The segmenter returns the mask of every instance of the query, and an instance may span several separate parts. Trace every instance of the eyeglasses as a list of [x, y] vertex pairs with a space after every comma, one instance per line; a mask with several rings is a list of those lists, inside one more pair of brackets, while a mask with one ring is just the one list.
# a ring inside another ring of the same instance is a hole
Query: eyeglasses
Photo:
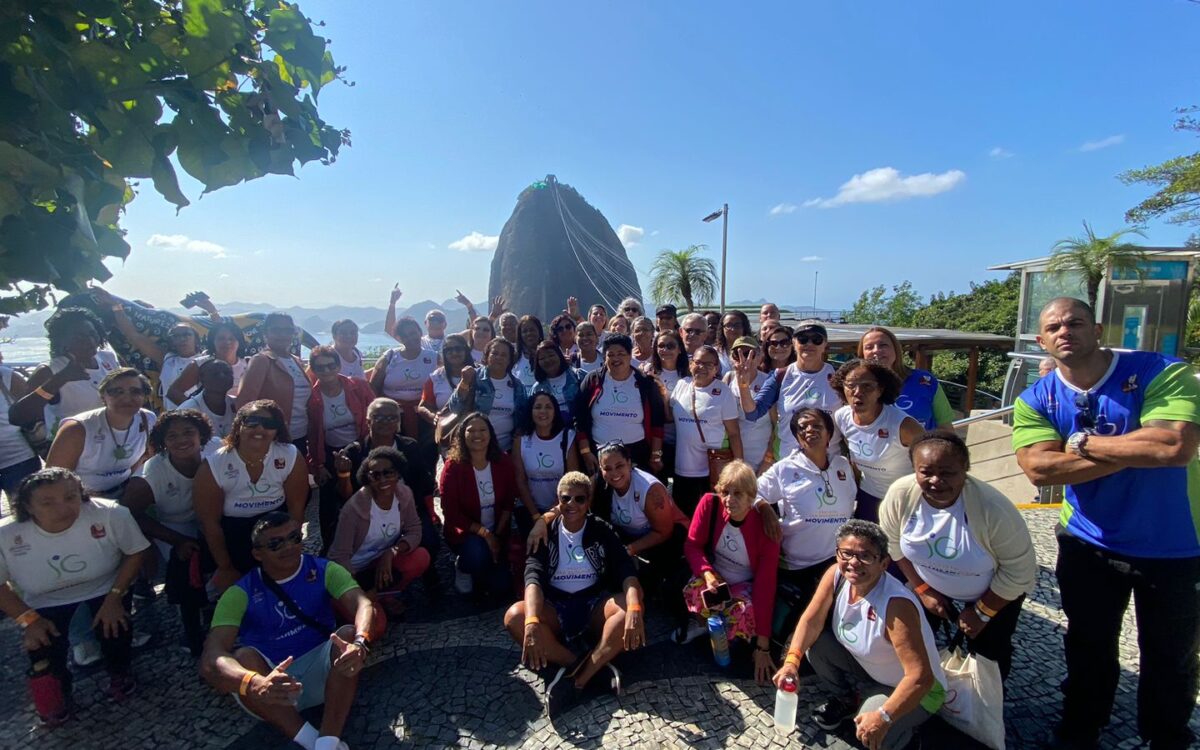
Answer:
[[272, 552], [277, 552], [288, 546], [301, 544], [303, 540], [302, 531], [296, 530], [283, 537], [275, 537], [262, 544], [254, 546], [259, 549], [266, 549]]
[[825, 337], [820, 334], [797, 334], [794, 338], [796, 342], [805, 345], [811, 344], [814, 345], [822, 345], [825, 341]]
[[597, 452], [603, 452], [615, 448], [625, 448], [625, 442], [619, 439], [615, 439], [606, 442], [598, 446]]
[[279, 421], [273, 417], [260, 415], [248, 415], [242, 419], [242, 426], [249, 428], [261, 427], [270, 430], [276, 430], [280, 429], [281, 425]]
[[118, 398], [128, 395], [137, 397], [138, 396], [144, 397], [147, 393], [144, 388], [107, 388], [105, 391], [105, 395]]
[[839, 561], [846, 562], [857, 560], [860, 564], [872, 565], [880, 561], [881, 557], [878, 554], [866, 552], [862, 553], [857, 553], [841, 548], [836, 548], [836, 555]]
[[560, 494], [559, 497], [560, 501], [566, 503], [573, 502], [581, 505], [586, 504], [589, 500], [588, 495], [584, 494], [580, 495]]
[[768, 344], [769, 347], [786, 347], [791, 344], [790, 340], [786, 339], [775, 339], [769, 341]]
[[386, 470], [374, 471], [368, 471], [366, 475], [368, 479], [374, 481], [382, 479], [393, 479], [399, 476], [398, 472], [392, 469], [384, 469]]
[[370, 421], [375, 422], [399, 422], [400, 418], [399, 415], [391, 414], [377, 414], [370, 417]]
[[684, 328], [683, 330], [686, 334], [697, 335], [703, 335], [707, 333], [706, 329], [688, 328]]
[[574, 330], [575, 326], [572, 324], [561, 324], [552, 328], [552, 332], [557, 333], [567, 331]]
[[741, 323], [736, 321], [733, 322], [727, 323], [722, 324], [722, 328], [726, 330], [732, 330], [736, 329], [741, 330]]
[[1078, 411], [1077, 418], [1080, 425], [1084, 430], [1091, 430], [1095, 428], [1096, 424], [1091, 405], [1090, 397], [1087, 392], [1075, 393], [1074, 404]]
[[714, 368], [718, 366], [718, 363], [696, 359], [692, 362], [695, 367], [700, 368]]
[[331, 361], [326, 364], [320, 364], [312, 363], [311, 368], [314, 373], [319, 373], [332, 372], [339, 369], [339, 363]]
[[846, 381], [843, 385], [844, 390], [848, 392], [871, 392], [877, 390], [879, 387], [878, 383], [871, 381], [858, 381], [854, 382]]

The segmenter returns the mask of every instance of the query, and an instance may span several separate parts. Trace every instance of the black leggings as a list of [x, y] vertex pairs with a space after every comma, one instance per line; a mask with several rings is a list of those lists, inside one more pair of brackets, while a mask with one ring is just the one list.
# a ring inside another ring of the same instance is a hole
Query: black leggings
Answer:
[[[39, 674], [48, 671], [60, 678], [65, 693], [69, 692], [73, 680], [67, 663], [70, 623], [78, 608], [82, 606], [94, 617], [105, 601], [106, 594], [91, 599], [69, 604], [37, 608], [37, 613], [43, 618], [51, 622], [58, 631], [58, 635], [51, 635], [49, 644], [28, 653], [32, 674]], [[116, 675], [128, 673], [131, 661], [132, 627], [121, 628], [115, 637], [106, 637], [101, 626], [97, 625], [93, 629], [99, 642], [107, 671]], [[128, 591], [121, 601], [127, 613], [131, 610], [132, 593]]]

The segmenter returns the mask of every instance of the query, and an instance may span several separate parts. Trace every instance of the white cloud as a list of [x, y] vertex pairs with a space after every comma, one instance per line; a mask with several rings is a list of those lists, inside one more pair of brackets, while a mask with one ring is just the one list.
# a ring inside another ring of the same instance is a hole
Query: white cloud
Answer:
[[1089, 152], [1103, 149], [1118, 145], [1124, 142], [1125, 138], [1125, 134], [1117, 134], [1095, 141], [1086, 142], [1077, 148], [1081, 152]]
[[490, 252], [495, 250], [498, 244], [498, 235], [484, 235], [476, 231], [472, 231], [471, 233], [460, 239], [449, 244], [449, 249], [461, 251], [476, 252]]
[[146, 244], [152, 247], [157, 247], [169, 250], [183, 251], [209, 255], [215, 259], [224, 259], [230, 257], [225, 248], [218, 244], [208, 241], [192, 239], [185, 235], [180, 234], [170, 235], [154, 234], [149, 237]]
[[796, 205], [784, 202], [773, 206], [769, 211], [769, 216], [777, 216], [794, 213], [798, 208]]
[[810, 255], [808, 256], [804, 256], [799, 259], [799, 262], [818, 262], [824, 260], [823, 256]]
[[651, 237], [655, 237], [659, 235], [661, 231], [657, 230], [654, 230], [650, 232], [649, 236]]
[[219, 275], [218, 279], [223, 279], [230, 278], [230, 274], [224, 273]]
[[644, 228], [626, 224], [621, 224], [616, 231], [618, 237], [624, 247], [629, 248], [637, 244], [645, 234]]
[[994, 159], [1005, 159], [1010, 158], [1014, 155], [1013, 152], [1007, 150], [999, 146], [995, 146], [989, 152], [989, 156]]
[[881, 167], [857, 174], [840, 186], [837, 195], [829, 199], [817, 198], [806, 201], [803, 206], [829, 208], [854, 203], [870, 203], [896, 201], [919, 197], [928, 197], [954, 189], [965, 180], [966, 174], [960, 170], [950, 170], [941, 174], [925, 173], [904, 177], [893, 167]]

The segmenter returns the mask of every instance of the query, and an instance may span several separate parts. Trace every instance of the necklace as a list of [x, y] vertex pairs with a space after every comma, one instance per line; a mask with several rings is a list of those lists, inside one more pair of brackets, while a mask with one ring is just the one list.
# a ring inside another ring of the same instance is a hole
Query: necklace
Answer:
[[125, 429], [123, 442], [118, 443], [113, 429], [108, 419], [106, 414], [104, 420], [114, 444], [113, 457], [118, 460], [121, 460], [129, 457], [130, 453], [127, 447], [130, 440], [130, 432], [133, 425], [132, 419], [129, 426]]

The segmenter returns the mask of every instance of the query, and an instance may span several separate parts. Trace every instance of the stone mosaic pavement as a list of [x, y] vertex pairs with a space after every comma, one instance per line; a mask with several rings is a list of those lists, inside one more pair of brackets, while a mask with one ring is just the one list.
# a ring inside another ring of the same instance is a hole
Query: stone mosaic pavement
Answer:
[[[627, 675], [625, 696], [597, 695], [550, 721], [541, 707], [543, 678], [517, 666], [520, 651], [501, 630], [500, 610], [476, 611], [467, 600], [451, 592], [438, 602], [428, 602], [418, 583], [408, 595], [409, 612], [405, 622], [393, 626], [373, 654], [344, 738], [352, 748], [543, 748], [658, 747], [667, 748], [770, 747], [855, 748], [851, 734], [829, 735], [806, 719], [824, 697], [816, 687], [802, 686], [797, 732], [779, 739], [770, 725], [774, 691], [756, 685], [747, 673], [723, 673], [713, 666], [704, 640], [683, 648], [668, 641], [665, 618], [650, 616], [651, 646], [617, 661]], [[81, 749], [102, 748], [225, 748], [251, 750], [291, 747], [201, 683], [191, 658], [177, 648], [180, 636], [176, 615], [161, 596], [136, 614], [137, 627], [154, 637], [136, 656], [135, 669], [142, 687], [132, 700], [114, 705], [105, 696], [102, 669], [81, 670], [75, 686], [79, 713], [68, 725], [52, 730], [39, 729], [27, 695], [17, 627], [5, 620], [0, 629], [0, 748]], [[1041, 569], [1036, 593], [1027, 601], [1017, 635], [1018, 648], [1005, 706], [1009, 748], [1032, 748], [1054, 722], [1059, 704], [1058, 686], [1064, 674], [1061, 647], [1063, 621], [1053, 574], [1055, 513], [1046, 509], [1023, 511], [1034, 535]], [[1106, 748], [1139, 747], [1135, 732], [1136, 631], [1130, 615], [1121, 642], [1122, 675], [1114, 718], [1105, 737]], [[924, 734], [925, 748], [968, 748], [976, 746], [935, 719]], [[446, 554], [439, 560], [443, 581], [452, 580]], [[1191, 722], [1200, 732], [1200, 711]]]

